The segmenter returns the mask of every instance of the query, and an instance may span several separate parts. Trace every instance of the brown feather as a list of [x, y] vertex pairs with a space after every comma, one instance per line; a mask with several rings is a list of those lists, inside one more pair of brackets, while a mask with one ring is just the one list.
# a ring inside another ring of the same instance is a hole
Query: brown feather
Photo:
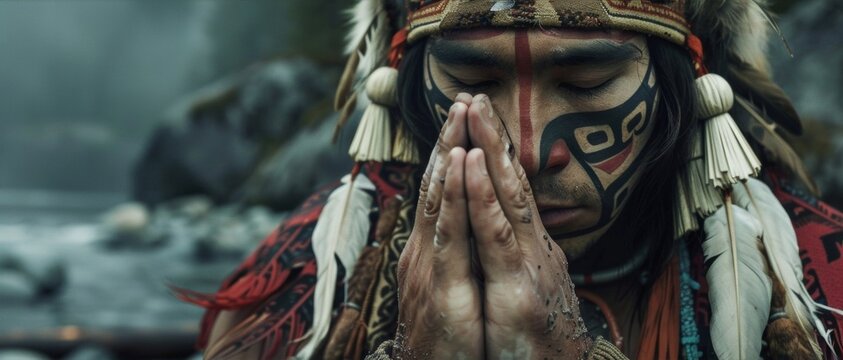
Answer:
[[799, 156], [790, 145], [777, 131], [779, 125], [771, 122], [761, 115], [755, 106], [742, 96], [735, 95], [735, 105], [732, 109], [731, 113], [737, 124], [741, 129], [764, 148], [768, 159], [782, 166], [793, 174], [815, 195], [820, 195], [817, 187], [805, 168]]
[[340, 131], [347, 121], [351, 116], [356, 108], [357, 100], [357, 94], [353, 92], [341, 109], [337, 123], [334, 129], [332, 137], [332, 142], [336, 143], [340, 133]]
[[334, 101], [334, 106], [335, 110], [340, 111], [347, 101], [352, 91], [354, 81], [360, 59], [359, 51], [353, 51], [346, 64], [337, 88]]
[[[768, 324], [764, 336], [765, 341], [768, 345], [768, 357], [777, 360], [781, 359], [798, 360], [812, 360], [816, 358], [809, 341], [805, 336], [805, 333], [795, 321], [787, 316], [785, 316], [774, 320]], [[775, 276], [770, 276], [773, 283], [773, 290], [771, 302], [771, 313], [777, 311], [782, 311], [786, 307], [787, 297], [785, 288]]]
[[763, 114], [772, 121], [780, 126], [782, 130], [794, 135], [800, 135], [802, 131], [801, 123], [798, 115], [790, 100], [781, 88], [772, 81], [768, 75], [735, 58], [731, 58], [729, 62], [727, 78], [735, 93], [747, 99], [759, 109], [759, 113]]

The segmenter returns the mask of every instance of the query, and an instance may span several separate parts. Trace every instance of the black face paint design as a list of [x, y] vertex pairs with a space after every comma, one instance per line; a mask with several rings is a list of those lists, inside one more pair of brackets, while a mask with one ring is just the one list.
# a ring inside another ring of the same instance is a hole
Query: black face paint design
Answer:
[[425, 79], [425, 92], [426, 102], [438, 128], [441, 128], [448, 116], [448, 112], [454, 101], [442, 92], [434, 81], [431, 65], [431, 55], [428, 54], [425, 63], [426, 70], [424, 75]]
[[[643, 161], [643, 156], [639, 156], [619, 175], [613, 174], [630, 154], [635, 144], [634, 139], [643, 132], [651, 122], [658, 91], [655, 85], [651, 86], [652, 64], [648, 68], [641, 85], [629, 99], [617, 107], [602, 111], [565, 114], [551, 121], [544, 129], [541, 137], [539, 166], [542, 170], [547, 164], [552, 145], [560, 139], [565, 141], [573, 159], [579, 161], [594, 184], [600, 196], [602, 206], [600, 218], [594, 226], [558, 236], [570, 237], [585, 234], [601, 228], [610, 222], [627, 197], [629, 189], [629, 182]], [[598, 171], [618, 177], [604, 184], [598, 175]]]

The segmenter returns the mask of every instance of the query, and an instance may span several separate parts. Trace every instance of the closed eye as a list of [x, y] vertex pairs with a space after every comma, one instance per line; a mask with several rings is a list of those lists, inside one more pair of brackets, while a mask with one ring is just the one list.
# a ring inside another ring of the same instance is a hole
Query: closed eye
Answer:
[[452, 75], [446, 73], [446, 75], [453, 86], [462, 92], [467, 92], [473, 94], [484, 92], [489, 92], [489, 90], [493, 89], [500, 85], [500, 82], [495, 80], [486, 80], [482, 79], [478, 80], [467, 80], [460, 79]]
[[587, 98], [594, 98], [599, 97], [607, 93], [616, 78], [616, 76], [594, 85], [589, 84], [563, 83], [558, 84], [559, 89], [572, 95]]

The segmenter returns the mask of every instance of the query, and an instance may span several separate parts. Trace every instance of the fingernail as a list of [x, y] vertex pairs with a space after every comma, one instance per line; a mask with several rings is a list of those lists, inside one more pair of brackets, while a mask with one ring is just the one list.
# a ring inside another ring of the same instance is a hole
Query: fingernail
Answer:
[[482, 101], [486, 108], [488, 112], [487, 116], [490, 120], [493, 116], [494, 112], [489, 96], [484, 96], [483, 101]]

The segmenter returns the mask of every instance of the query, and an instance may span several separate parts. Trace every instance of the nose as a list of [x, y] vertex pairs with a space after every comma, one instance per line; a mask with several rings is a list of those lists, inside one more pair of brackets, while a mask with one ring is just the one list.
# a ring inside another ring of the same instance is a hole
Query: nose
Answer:
[[565, 140], [560, 138], [554, 141], [551, 145], [547, 155], [547, 160], [543, 167], [542, 171], [565, 168], [569, 163], [571, 159], [571, 153]]

